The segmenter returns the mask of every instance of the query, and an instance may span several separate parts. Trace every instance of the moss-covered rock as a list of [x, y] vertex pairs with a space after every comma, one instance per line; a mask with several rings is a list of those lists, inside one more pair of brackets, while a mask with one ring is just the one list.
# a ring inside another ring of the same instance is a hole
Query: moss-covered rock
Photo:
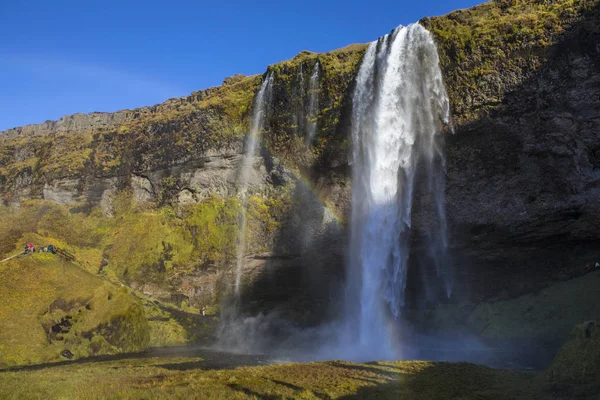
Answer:
[[188, 338], [187, 331], [175, 320], [166, 316], [164, 319], [153, 319], [148, 322], [150, 333], [150, 338], [149, 347], [160, 347], [179, 346], [188, 344]]
[[573, 330], [569, 339], [564, 345], [556, 357], [546, 374], [546, 379], [552, 382], [575, 384], [591, 384], [600, 382], [600, 322], [596, 321], [589, 321], [576, 326]]
[[573, 326], [600, 315], [600, 303], [596, 300], [600, 295], [600, 274], [592, 273], [572, 280], [556, 283], [534, 294], [527, 294], [518, 298], [484, 302], [477, 305], [465, 321], [469, 328], [490, 341], [506, 339], [517, 340], [533, 340], [537, 343], [558, 344], [562, 343], [568, 338]]
[[547, 56], [546, 50], [559, 41], [563, 35], [567, 32], [598, 4], [596, 0], [569, 1], [495, 0], [467, 9], [456, 11], [444, 16], [424, 19], [420, 22], [433, 33], [437, 42], [445, 79], [453, 110], [452, 114], [456, 123], [464, 123], [481, 117], [502, 106], [505, 94], [515, 89], [544, 64]]

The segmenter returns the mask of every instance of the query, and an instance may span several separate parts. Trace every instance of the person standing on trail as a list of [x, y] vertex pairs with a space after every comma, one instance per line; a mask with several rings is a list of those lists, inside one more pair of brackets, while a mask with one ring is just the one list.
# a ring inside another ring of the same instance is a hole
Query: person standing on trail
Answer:
[[595, 267], [596, 270], [599, 270], [600, 268], [600, 262], [596, 262]]
[[28, 254], [29, 249], [29, 245], [27, 244], [25, 244], [24, 249], [23, 255], [24, 254]]
[[205, 316], [206, 308], [206, 306], [202, 306], [201, 311], [202, 316]]
[[29, 243], [29, 249], [30, 253], [33, 253], [31, 254], [35, 253], [35, 245], [33, 243]]

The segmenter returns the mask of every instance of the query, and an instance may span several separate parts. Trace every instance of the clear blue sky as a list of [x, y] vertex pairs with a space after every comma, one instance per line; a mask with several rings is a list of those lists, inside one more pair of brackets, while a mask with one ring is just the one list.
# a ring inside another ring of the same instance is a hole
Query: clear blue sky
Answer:
[[57, 1], [41, 0], [18, 1], [0, 0], [0, 130], [22, 125], [41, 122], [77, 112], [110, 111], [159, 103], [169, 98], [184, 96], [191, 92], [220, 84], [225, 77], [238, 73], [249, 75], [263, 72], [267, 65], [290, 58], [302, 50], [324, 52], [352, 44], [372, 41], [401, 24], [405, 25], [426, 16], [441, 15], [456, 9], [469, 7], [482, 2], [477, 0], [378, 0], [347, 1], [309, 0], [298, 1], [272, 0], [181, 0], [161, 1], [97, 0]]

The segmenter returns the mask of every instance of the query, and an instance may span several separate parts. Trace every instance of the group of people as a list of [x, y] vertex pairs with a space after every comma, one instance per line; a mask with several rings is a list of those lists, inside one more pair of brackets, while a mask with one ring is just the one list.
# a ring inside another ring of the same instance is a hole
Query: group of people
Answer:
[[[51, 244], [47, 246], [40, 246], [39, 251], [39, 253], [48, 252], [53, 253], [51, 254], [56, 254], [56, 247]], [[36, 249], [34, 243], [30, 243], [25, 245], [24, 253], [22, 254], [32, 254], [36, 252]]]
[[591, 272], [595, 270], [600, 270], [600, 262], [596, 262], [594, 266], [590, 265], [592, 264], [587, 264], [585, 268], [586, 272]]

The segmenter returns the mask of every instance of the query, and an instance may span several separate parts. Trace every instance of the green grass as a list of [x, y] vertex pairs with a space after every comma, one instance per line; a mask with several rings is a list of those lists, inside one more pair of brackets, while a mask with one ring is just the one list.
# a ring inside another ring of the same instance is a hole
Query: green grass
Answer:
[[[76, 312], [90, 302], [94, 302], [96, 291], [124, 285], [137, 288], [149, 283], [167, 296], [160, 301], [170, 301], [169, 294], [174, 292], [173, 285], [182, 276], [216, 268], [226, 271], [234, 258], [239, 231], [238, 218], [240, 204], [238, 199], [213, 197], [178, 209], [150, 205], [136, 206], [129, 191], [123, 191], [115, 199], [112, 217], [105, 216], [98, 207], [88, 212], [76, 211], [79, 205], [61, 205], [41, 200], [23, 201], [19, 211], [0, 206], [0, 260], [22, 251], [23, 244], [31, 242], [38, 246], [52, 244], [75, 258], [71, 265], [59, 257], [46, 254], [20, 258], [2, 265], [2, 284], [10, 284], [11, 280], [19, 278], [19, 283], [1, 295], [12, 296], [10, 302], [0, 300], [0, 313], [11, 311], [5, 318], [8, 323], [23, 327], [21, 331], [7, 331], [5, 336], [0, 335], [0, 346], [4, 346], [2, 356], [10, 364], [24, 364], [58, 359], [58, 342], [46, 347], [42, 326], [52, 327], [72, 311], [43, 314], [42, 310], [59, 298], [78, 305]], [[156, 347], [208, 342], [218, 322], [216, 302], [222, 293], [214, 293], [191, 304], [185, 301], [181, 304], [156, 304], [141, 293], [134, 293], [145, 306], [140, 309], [120, 310], [113, 305], [114, 318], [107, 314], [97, 315], [98, 321], [113, 322], [105, 326], [93, 325], [87, 318], [80, 318], [67, 339], [79, 347], [74, 352], [78, 357], [97, 354], [109, 354], [143, 348], [147, 345]], [[287, 209], [291, 192], [282, 195], [257, 193], [250, 196], [248, 218], [248, 252], [266, 251], [273, 241], [282, 216]], [[32, 311], [26, 291], [11, 292], [32, 285], [40, 290], [31, 289], [36, 293], [48, 293]], [[131, 325], [128, 340], [122, 341], [120, 336], [110, 337], [111, 331], [121, 332], [126, 323]], [[199, 317], [198, 302], [209, 306], [207, 318]], [[126, 304], [140, 302], [125, 292], [122, 299]], [[31, 335], [21, 335], [32, 329], [38, 333]], [[12, 346], [14, 337], [18, 337], [23, 340]], [[11, 275], [17, 271], [26, 271], [21, 275]], [[63, 270], [67, 271], [67, 275], [55, 274]], [[94, 308], [95, 315], [104, 308]], [[54, 279], [39, 280], [47, 275]], [[108, 340], [95, 339], [96, 334]], [[32, 314], [25, 321], [20, 318]], [[81, 310], [83, 316], [91, 313]], [[125, 321], [118, 315], [126, 315]], [[70, 285], [75, 287], [69, 292]]]
[[[78, 263], [93, 275], [101, 272], [107, 279], [128, 284], [135, 282], [141, 284], [150, 282], [162, 285], [173, 276], [198, 271], [206, 266], [223, 265], [234, 259], [239, 228], [238, 218], [240, 206], [238, 198], [227, 198], [211, 197], [199, 203], [185, 206], [176, 211], [170, 207], [135, 206], [129, 191], [119, 193], [114, 205], [114, 217], [104, 216], [98, 207], [89, 213], [73, 212], [72, 206], [60, 205], [47, 201], [24, 201], [17, 212], [0, 206], [0, 257], [4, 258], [21, 250], [24, 243], [53, 244], [74, 255]], [[249, 252], [264, 251], [274, 239], [280, 221], [288, 206], [290, 192], [280, 194], [263, 195], [258, 193], [250, 197], [248, 217]]]
[[[0, 365], [15, 365], [55, 361], [60, 360], [60, 352], [68, 348], [77, 357], [85, 357], [100, 354], [114, 354], [141, 350], [146, 348], [149, 340], [148, 329], [143, 309], [129, 294], [126, 288], [121, 288], [89, 273], [55, 255], [45, 253], [24, 256], [0, 265], [0, 281], [2, 285], [0, 302]], [[52, 330], [53, 326], [69, 321], [59, 333]]]
[[7, 399], [222, 399], [383, 399], [431, 400], [454, 399], [517, 399], [546, 398], [539, 374], [494, 370], [476, 365], [421, 362], [387, 362], [356, 364], [335, 361], [319, 363], [274, 365], [263, 367], [243, 367], [230, 370], [203, 370], [202, 360], [197, 358], [151, 358], [96, 362], [48, 368], [32, 371], [0, 372], [0, 398]]
[[547, 372], [546, 379], [551, 382], [557, 382], [575, 384], [598, 384], [600, 381], [600, 323], [597, 321], [588, 321], [577, 326], [572, 332], [569, 339], [558, 354]]
[[573, 327], [585, 321], [597, 319], [600, 315], [600, 272], [593, 272], [578, 278], [563, 282], [557, 283], [537, 293], [523, 296], [512, 300], [490, 301], [478, 305], [468, 319], [469, 326], [483, 337], [489, 339], [520, 339], [527, 338], [550, 342], [557, 342], [561, 343], [567, 340]]

